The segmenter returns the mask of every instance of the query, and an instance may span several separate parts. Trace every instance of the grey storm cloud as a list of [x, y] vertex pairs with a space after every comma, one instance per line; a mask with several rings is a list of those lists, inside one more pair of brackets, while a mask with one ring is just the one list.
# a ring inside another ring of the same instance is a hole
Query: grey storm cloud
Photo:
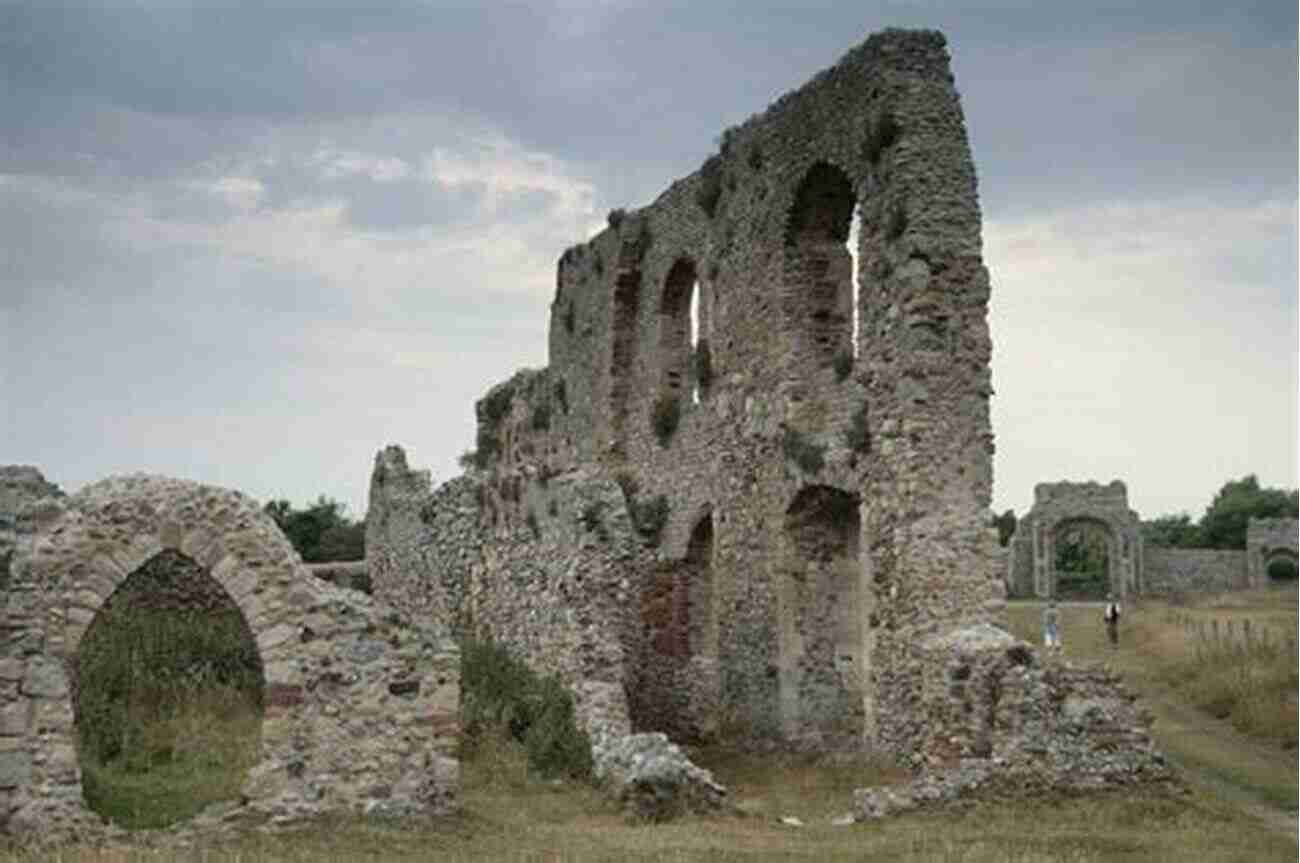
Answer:
[[[1161, 485], [1171, 507], [1205, 492], [1199, 473], [1166, 469], [1169, 416], [1226, 441], [1269, 394], [1288, 417], [1253, 421], [1254, 451], [1218, 461], [1220, 471], [1255, 471], [1288, 433], [1294, 471], [1297, 6], [1287, 2], [949, 0], [652, 2], [605, 0], [306, 2], [0, 0], [0, 389], [0, 460], [35, 460], [72, 485], [120, 469], [171, 471], [302, 501], [325, 491], [362, 506], [365, 468], [378, 445], [399, 440], [442, 475], [473, 436], [473, 399], [518, 366], [543, 363], [556, 257], [603, 224], [606, 209], [644, 204], [714, 151], [719, 135], [825, 67], [870, 32], [887, 26], [934, 27], [948, 34], [979, 178], [993, 295], [999, 499], [1022, 497], [1061, 464], [1104, 472], [1136, 450], [1147, 455], [1132, 471], [1134, 499]], [[1233, 416], [1186, 418], [1197, 398]], [[1076, 446], [1068, 430], [1087, 426], [1089, 446]]]

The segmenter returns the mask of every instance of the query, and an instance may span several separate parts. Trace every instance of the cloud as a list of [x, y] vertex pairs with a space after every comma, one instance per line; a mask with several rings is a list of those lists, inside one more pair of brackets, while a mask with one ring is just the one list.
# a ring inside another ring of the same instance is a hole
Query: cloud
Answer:
[[1198, 513], [1223, 481], [1252, 471], [1276, 485], [1294, 485], [1296, 468], [1297, 363], [1296, 260], [1297, 202], [1271, 199], [1245, 205], [1188, 198], [1149, 202], [1115, 201], [985, 224], [985, 249], [994, 284], [990, 318], [994, 342], [996, 508], [1027, 508], [1034, 482], [1062, 479], [1126, 479], [1133, 504], [1146, 517], [1182, 509]]

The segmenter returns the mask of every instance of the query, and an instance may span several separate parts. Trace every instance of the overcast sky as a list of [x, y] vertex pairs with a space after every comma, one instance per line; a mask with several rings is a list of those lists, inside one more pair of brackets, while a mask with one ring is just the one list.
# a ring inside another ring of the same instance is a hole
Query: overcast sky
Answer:
[[324, 492], [362, 515], [374, 451], [393, 441], [442, 482], [473, 440], [473, 400], [519, 367], [546, 364], [546, 317], [559, 253], [602, 227], [609, 208], [642, 206], [714, 151], [719, 133], [795, 87], [884, 26], [933, 27], [947, 32], [977, 168], [992, 289], [996, 509], [1027, 510], [1036, 481], [1124, 478], [1143, 517], [1185, 510], [1198, 517], [1222, 482], [1254, 471], [1266, 485], [1297, 485], [1297, 11], [1295, 2], [951, 0], [639, 3], [605, 0], [498, 3], [366, 0], [346, 2], [0, 1], [0, 463], [34, 463], [69, 492], [111, 473], [141, 470], [187, 477], [304, 504]]

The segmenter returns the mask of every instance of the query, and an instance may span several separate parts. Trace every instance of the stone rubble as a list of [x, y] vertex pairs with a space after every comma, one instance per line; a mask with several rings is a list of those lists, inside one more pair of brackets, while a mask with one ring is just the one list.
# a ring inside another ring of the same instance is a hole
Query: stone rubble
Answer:
[[711, 773], [691, 762], [678, 746], [661, 733], [643, 733], [607, 737], [593, 744], [594, 776], [624, 808], [625, 813], [634, 818], [652, 822], [666, 821], [686, 813], [709, 814], [721, 810], [727, 795], [726, 789], [715, 781]]

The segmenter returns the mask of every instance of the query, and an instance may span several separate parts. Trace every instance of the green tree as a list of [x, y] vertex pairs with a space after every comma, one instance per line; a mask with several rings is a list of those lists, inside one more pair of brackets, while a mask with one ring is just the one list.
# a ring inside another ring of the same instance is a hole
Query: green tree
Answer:
[[1245, 549], [1247, 525], [1251, 518], [1284, 517], [1298, 517], [1298, 491], [1273, 488], [1261, 488], [1256, 475], [1250, 474], [1239, 480], [1229, 480], [1219, 491], [1199, 522], [1203, 547], [1223, 549]]
[[1151, 546], [1178, 548], [1199, 548], [1202, 541], [1200, 527], [1192, 521], [1188, 513], [1179, 513], [1160, 516], [1154, 519], [1142, 522], [1141, 528], [1144, 541]]
[[321, 495], [316, 502], [301, 510], [296, 509], [286, 500], [273, 500], [264, 505], [264, 511], [273, 518], [305, 562], [322, 562], [364, 559], [364, 521], [353, 522], [346, 515], [346, 509], [343, 503]]
[[1007, 546], [1015, 532], [1017, 524], [1017, 519], [1013, 509], [1008, 509], [1002, 514], [993, 518], [992, 525], [998, 529], [999, 541], [999, 545], [1003, 547]]

